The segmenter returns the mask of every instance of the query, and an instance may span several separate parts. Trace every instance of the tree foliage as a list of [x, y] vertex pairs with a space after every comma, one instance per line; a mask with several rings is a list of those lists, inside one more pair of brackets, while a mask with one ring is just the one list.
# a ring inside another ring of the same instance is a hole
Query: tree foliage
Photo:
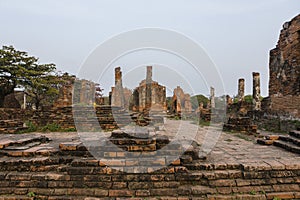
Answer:
[[0, 107], [4, 106], [3, 105], [5, 96], [13, 92], [16, 87], [24, 88], [26, 94], [30, 96], [37, 109], [40, 107], [41, 103], [47, 96], [51, 95], [58, 94], [58, 88], [61, 81], [55, 73], [54, 73], [56, 69], [54, 64], [42, 64], [38, 63], [38, 59], [32, 56], [28, 56], [27, 52], [17, 50], [12, 46], [3, 46], [0, 50]]
[[204, 107], [206, 107], [209, 101], [209, 99], [203, 95], [196, 95], [191, 97], [192, 108], [195, 110], [198, 108], [200, 103], [202, 102]]

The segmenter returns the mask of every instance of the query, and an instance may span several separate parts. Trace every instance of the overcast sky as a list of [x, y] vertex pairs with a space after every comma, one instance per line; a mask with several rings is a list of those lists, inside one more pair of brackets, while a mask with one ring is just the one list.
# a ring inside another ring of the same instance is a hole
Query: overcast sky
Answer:
[[[262, 96], [268, 96], [268, 72], [269, 50], [275, 47], [283, 23], [300, 13], [300, 5], [299, 0], [254, 0], [248, 1], [238, 0], [137, 0], [18, 0], [0, 0], [0, 45], [12, 45], [17, 49], [27, 51], [31, 55], [39, 57], [42, 63], [54, 62], [59, 70], [66, 71], [76, 75], [82, 65], [91, 53], [102, 43], [113, 36], [128, 30], [146, 27], [155, 27], [177, 31], [191, 38], [202, 46], [218, 68], [224, 82], [226, 93], [232, 95], [237, 94], [237, 79], [243, 76], [246, 80], [246, 93], [250, 94], [252, 90], [252, 71], [261, 72]], [[124, 63], [117, 63], [122, 66], [127, 64], [124, 59]], [[113, 78], [111, 83], [105, 85], [113, 85]], [[105, 86], [106, 93], [109, 89]], [[132, 55], [130, 59], [136, 59]]]

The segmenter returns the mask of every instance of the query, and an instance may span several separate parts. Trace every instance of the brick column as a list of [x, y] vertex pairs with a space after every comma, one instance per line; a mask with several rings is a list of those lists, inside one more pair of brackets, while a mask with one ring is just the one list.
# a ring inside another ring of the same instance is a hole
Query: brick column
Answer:
[[253, 100], [253, 110], [257, 110], [255, 111], [261, 110], [260, 93], [260, 74], [258, 72], [254, 72], [252, 73], [253, 77], [253, 96], [252, 94]]
[[244, 97], [245, 85], [245, 80], [242, 78], [241, 77], [238, 81], [238, 101], [240, 102], [244, 101]]
[[210, 102], [211, 100], [210, 104], [211, 108], [215, 108], [215, 89], [212, 87], [210, 87]]
[[146, 104], [145, 109], [149, 111], [151, 109], [152, 101], [152, 66], [147, 66], [146, 83]]
[[122, 82], [122, 74], [121, 69], [122, 68], [118, 67], [116, 68], [115, 69], [115, 86], [113, 90], [112, 91], [111, 105], [113, 106], [124, 107], [124, 96]]

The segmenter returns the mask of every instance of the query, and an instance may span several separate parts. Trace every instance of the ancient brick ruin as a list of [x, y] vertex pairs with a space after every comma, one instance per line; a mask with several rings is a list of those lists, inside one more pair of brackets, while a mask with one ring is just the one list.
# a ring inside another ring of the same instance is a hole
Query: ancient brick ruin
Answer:
[[140, 82], [139, 86], [133, 90], [133, 99], [132, 106], [131, 110], [141, 112], [147, 111], [162, 112], [166, 112], [167, 108], [166, 101], [166, 90], [165, 86], [159, 85], [159, 83], [155, 81], [152, 80], [152, 66], [148, 66], [147, 69], [146, 79]]
[[[148, 65], [146, 77], [133, 91], [123, 87], [121, 67], [115, 68], [115, 84], [110, 93], [108, 105], [104, 105], [104, 98], [97, 96], [97, 84], [90, 81], [74, 79], [61, 88], [59, 97], [52, 107], [42, 110], [12, 109], [0, 109], [0, 133], [15, 133], [25, 129], [24, 122], [29, 121], [37, 125], [57, 124], [62, 128], [87, 132], [89, 143], [85, 144], [76, 133], [54, 133], [48, 134], [34, 133], [26, 135], [1, 135], [0, 142], [0, 199], [137, 199], [248, 199], [300, 199], [300, 189], [299, 185], [300, 175], [300, 130], [291, 130], [288, 135], [270, 135], [257, 141], [261, 144], [278, 146], [289, 151], [283, 151], [277, 148], [261, 146], [224, 133], [210, 155], [201, 156], [202, 146], [194, 139], [189, 146], [183, 144], [186, 139], [174, 140], [174, 136], [161, 134], [165, 120], [167, 108], [166, 95], [166, 87], [152, 80], [152, 67]], [[277, 47], [270, 52], [270, 70], [269, 97], [261, 101], [260, 90], [260, 73], [253, 72], [252, 103], [245, 102], [245, 78], [238, 79], [237, 101], [235, 102], [227, 95], [228, 120], [224, 126], [224, 130], [257, 135], [257, 123], [270, 123], [270, 127], [282, 124], [281, 118], [290, 119], [299, 119], [300, 97], [300, 24], [300, 15], [284, 25]], [[222, 122], [223, 119], [215, 120], [219, 115], [217, 106], [220, 102], [213, 87], [210, 88], [210, 101], [205, 109], [202, 102], [196, 111], [192, 111], [191, 96], [178, 86], [174, 91], [171, 101], [171, 113], [180, 116], [187, 113], [205, 120]], [[201, 134], [197, 131], [197, 140], [201, 138], [207, 129], [203, 127]], [[200, 126], [186, 123], [183, 129], [189, 131], [189, 126]], [[180, 121], [170, 120], [173, 129]], [[102, 138], [97, 135], [101, 130], [108, 137]], [[280, 121], [273, 121], [274, 117]], [[92, 150], [97, 153], [92, 155]], [[209, 141], [210, 135], [206, 135]], [[166, 155], [161, 157], [162, 152]]]
[[172, 100], [171, 102], [172, 106], [171, 111], [173, 113], [175, 113], [179, 115], [184, 114], [190, 114], [192, 111], [191, 99], [189, 94], [185, 93], [184, 93], [183, 89], [179, 86], [176, 86], [178, 87], [174, 89], [173, 94]]
[[257, 72], [253, 72], [253, 81], [252, 102], [250, 103], [245, 101], [245, 79], [241, 78], [238, 81], [238, 89], [237, 102], [232, 104], [227, 102], [227, 114], [228, 120], [224, 125], [223, 130], [228, 131], [236, 131], [244, 133], [253, 134], [257, 134], [258, 127], [255, 123], [253, 119], [253, 112], [259, 112], [261, 109], [260, 83], [260, 74]]
[[300, 113], [299, 109], [300, 107], [300, 14], [290, 21], [285, 23], [281, 31], [279, 39], [275, 49], [270, 51], [270, 59], [269, 68], [270, 78], [269, 82], [270, 110], [275, 111], [281, 112], [281, 113], [285, 112], [295, 117], [300, 117]]

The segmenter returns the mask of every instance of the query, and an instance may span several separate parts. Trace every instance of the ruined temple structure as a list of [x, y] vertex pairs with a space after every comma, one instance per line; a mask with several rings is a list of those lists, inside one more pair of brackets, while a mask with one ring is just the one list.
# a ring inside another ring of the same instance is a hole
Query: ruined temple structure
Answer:
[[[77, 79], [65, 85], [60, 89], [60, 94], [57, 105], [63, 106], [71, 106], [73, 100], [73, 104], [78, 104], [97, 105], [103, 105], [104, 103], [104, 99], [102, 96], [102, 89], [101, 89], [99, 84], [88, 80], [81, 79]], [[72, 96], [75, 95], [74, 97]]]
[[236, 131], [249, 134], [253, 134], [256, 135], [257, 133], [257, 126], [253, 121], [251, 114], [254, 111], [259, 111], [261, 107], [260, 94], [260, 78], [259, 73], [255, 72], [253, 72], [253, 102], [251, 103], [246, 102], [244, 97], [245, 91], [245, 79], [241, 77], [238, 81], [238, 93], [237, 97], [238, 101], [234, 103], [231, 104], [227, 103], [227, 115], [228, 119], [226, 123], [224, 124], [223, 129], [223, 130], [228, 131]]
[[190, 95], [186, 93], [185, 94], [183, 90], [180, 86], [176, 86], [178, 87], [174, 89], [172, 100], [172, 109], [171, 111], [176, 114], [187, 113], [191, 113], [192, 111], [192, 107]]
[[67, 81], [59, 90], [59, 94], [58, 99], [54, 103], [54, 107], [63, 107], [72, 106], [73, 91], [74, 87], [73, 86], [75, 79], [75, 77], [71, 78], [73, 79]]
[[300, 117], [300, 50], [300, 14], [288, 22], [284, 23], [276, 48], [275, 48], [270, 51], [269, 73], [270, 73], [269, 84], [269, 95], [270, 101], [268, 109], [274, 111], [287, 113], [294, 117]]
[[139, 86], [133, 90], [133, 96], [130, 109], [133, 111], [140, 112], [149, 112], [147, 111], [156, 112], [166, 112], [167, 108], [166, 97], [166, 90], [165, 86], [158, 84], [158, 82], [152, 80], [152, 66], [147, 66], [147, 70], [146, 79], [140, 82]]

